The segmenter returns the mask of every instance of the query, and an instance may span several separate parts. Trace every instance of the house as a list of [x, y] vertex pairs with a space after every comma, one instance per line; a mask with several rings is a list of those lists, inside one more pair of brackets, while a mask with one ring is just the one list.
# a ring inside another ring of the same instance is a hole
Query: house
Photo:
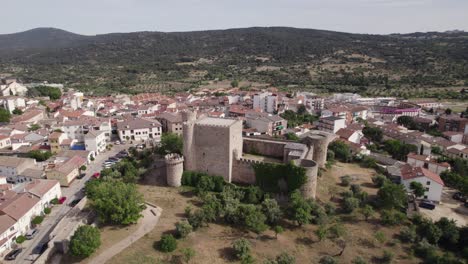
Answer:
[[5, 214], [1, 214], [0, 217], [0, 254], [1, 254], [12, 248], [12, 246], [16, 244], [15, 241], [18, 235], [18, 226], [16, 220], [11, 217], [10, 216]]
[[444, 133], [443, 131], [443, 136], [450, 141], [456, 143], [462, 143], [463, 139], [464, 136], [462, 132], [449, 131], [445, 131]]
[[95, 130], [91, 130], [84, 136], [85, 146], [86, 150], [93, 152], [95, 156], [105, 151], [107, 146], [106, 136], [104, 131]]
[[34, 168], [37, 162], [33, 159], [27, 158], [23, 158], [7, 156], [0, 156], [0, 175], [3, 176], [7, 177], [7, 181], [15, 183], [23, 179], [19, 179], [19, 175], [25, 170], [29, 168]]
[[401, 175], [401, 182], [409, 192], [411, 191], [410, 186], [411, 182], [419, 182], [424, 186], [425, 190], [424, 196], [422, 198], [437, 202], [440, 202], [444, 183], [440, 177], [440, 176], [424, 168], [420, 167], [414, 167], [408, 164], [404, 164], [400, 169]]
[[106, 140], [110, 141], [112, 130], [110, 119], [106, 118], [101, 118], [82, 116], [75, 120], [68, 120], [64, 122], [59, 128], [67, 134], [68, 138], [76, 140], [79, 142], [84, 142], [84, 137], [89, 131], [94, 130], [105, 131]]
[[318, 122], [318, 129], [324, 131], [331, 133], [335, 133], [339, 130], [346, 127], [346, 120], [340, 117], [334, 116], [328, 116], [324, 117], [321, 117]]
[[360, 144], [361, 142], [361, 140], [364, 136], [362, 132], [362, 131], [350, 129], [351, 128], [340, 128], [336, 133], [339, 137], [348, 141], [356, 144]]
[[420, 129], [424, 131], [428, 130], [430, 127], [434, 122], [434, 120], [426, 118], [420, 117], [413, 117], [413, 121], [418, 129]]
[[11, 147], [11, 141], [9, 136], [5, 135], [0, 135], [0, 149]]
[[445, 115], [439, 117], [439, 131], [452, 131], [457, 132], [468, 133], [466, 130], [468, 123], [468, 118], [464, 118], [457, 115]]
[[277, 110], [278, 106], [278, 95], [267, 92], [256, 94], [253, 97], [253, 107], [254, 109], [258, 109], [263, 112], [272, 113], [273, 113]]
[[421, 167], [426, 169], [438, 175], [440, 175], [443, 171], [450, 170], [450, 166], [447, 162], [443, 162], [439, 163], [434, 159], [427, 155], [420, 155], [413, 153], [409, 153], [407, 157], [407, 163], [414, 167]]
[[162, 132], [167, 133], [174, 133], [180, 135], [182, 135], [183, 124], [182, 120], [182, 116], [178, 113], [169, 113], [165, 112], [156, 116], [156, 120], [157, 120], [161, 123], [162, 127]]
[[368, 116], [368, 108], [364, 106], [357, 106], [350, 109], [351, 115], [353, 119], [355, 121], [359, 119], [366, 120]]
[[0, 85], [1, 96], [8, 96], [12, 95], [19, 96], [25, 96], [28, 90], [25, 86], [21, 84], [15, 79], [8, 79], [4, 80], [1, 80]]
[[247, 113], [244, 119], [247, 126], [262, 134], [266, 134], [272, 136], [283, 135], [287, 127], [287, 121], [279, 116], [277, 115], [273, 115], [266, 113], [260, 113], [252, 111]]
[[39, 198], [41, 203], [41, 207], [44, 208], [49, 207], [52, 200], [56, 198], [60, 198], [62, 195], [60, 184], [57, 180], [44, 180], [46, 179], [37, 180], [37, 179], [33, 181], [28, 183], [24, 187], [23, 192], [27, 192], [34, 195]]
[[71, 183], [79, 174], [79, 168], [87, 163], [87, 160], [79, 156], [75, 156], [62, 163], [54, 164], [50, 164], [46, 170], [46, 175], [47, 179], [59, 181], [60, 185], [68, 187]]
[[55, 131], [49, 135], [48, 140], [51, 150], [52, 153], [55, 154], [61, 151], [62, 150], [61, 146], [64, 141], [64, 140], [68, 139], [67, 134], [57, 131]]
[[1, 101], [0, 101], [4, 108], [10, 112], [11, 114], [16, 109], [24, 109], [26, 106], [26, 102], [24, 98], [22, 97], [13, 96], [9, 96], [2, 98]]
[[42, 120], [43, 120], [45, 116], [43, 111], [38, 109], [31, 109], [24, 112], [24, 113], [18, 116], [13, 117], [11, 120], [12, 123], [37, 123]]
[[149, 120], [141, 118], [137, 118], [130, 117], [117, 123], [117, 130], [120, 140], [132, 140], [143, 141], [148, 140], [156, 142], [160, 142], [162, 130], [161, 124], [156, 120]]
[[347, 124], [349, 124], [352, 120], [352, 116], [350, 111], [347, 107], [343, 106], [336, 106], [338, 107], [333, 107], [326, 109], [324, 109], [321, 113], [321, 117], [336, 117], [344, 119]]

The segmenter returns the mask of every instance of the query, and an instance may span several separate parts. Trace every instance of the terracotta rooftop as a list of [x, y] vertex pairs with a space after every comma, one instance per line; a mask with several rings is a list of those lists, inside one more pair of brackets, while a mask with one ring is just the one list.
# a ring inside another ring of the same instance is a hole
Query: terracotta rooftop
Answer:
[[436, 174], [426, 169], [419, 167], [413, 167], [407, 164], [401, 167], [401, 171], [402, 179], [407, 180], [415, 179], [416, 178], [425, 177], [430, 179], [442, 185], [444, 185], [444, 183], [442, 179]]

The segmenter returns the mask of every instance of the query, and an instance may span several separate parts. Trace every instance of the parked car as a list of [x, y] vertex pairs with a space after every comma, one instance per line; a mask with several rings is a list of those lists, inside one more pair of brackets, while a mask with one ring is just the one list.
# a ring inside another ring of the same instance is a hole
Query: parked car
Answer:
[[135, 146], [137, 147], [135, 148], [140, 149], [144, 149], [145, 146], [143, 144], [139, 144]]
[[86, 175], [85, 173], [80, 173], [82, 174], [79, 174], [77, 178], [80, 179], [84, 178]]
[[431, 201], [427, 200], [423, 200], [419, 203], [419, 207], [431, 210], [434, 210], [435, 208], [435, 204]]
[[76, 199], [72, 201], [72, 203], [71, 201], [69, 205], [72, 207], [76, 206], [81, 200], [82, 199]]
[[118, 139], [116, 142], [115, 140], [115, 145], [120, 145], [121, 143]]
[[113, 162], [118, 162], [120, 159], [117, 157], [111, 157], [107, 160]]
[[95, 173], [91, 176], [96, 179], [100, 178], [100, 173], [98, 172]]
[[62, 197], [58, 199], [59, 204], [63, 204], [65, 202], [66, 198], [65, 196]]
[[464, 202], [464, 206], [468, 208], [468, 202]]
[[48, 246], [48, 245], [47, 241], [46, 243], [39, 244], [33, 251], [33, 253], [38, 254], [39, 254], [39, 255], [43, 253], [47, 250]]
[[23, 249], [21, 248], [17, 248], [10, 252], [5, 256], [5, 260], [15, 260], [17, 256], [21, 253]]
[[39, 230], [35, 228], [30, 230], [26, 233], [25, 238], [29, 240], [30, 240], [34, 238], [34, 237], [39, 231]]
[[126, 144], [126, 140], [122, 140], [121, 142], [122, 144]]
[[461, 192], [457, 192], [453, 194], [452, 198], [456, 200], [459, 200], [460, 201], [465, 199], [466, 200], [462, 193]]

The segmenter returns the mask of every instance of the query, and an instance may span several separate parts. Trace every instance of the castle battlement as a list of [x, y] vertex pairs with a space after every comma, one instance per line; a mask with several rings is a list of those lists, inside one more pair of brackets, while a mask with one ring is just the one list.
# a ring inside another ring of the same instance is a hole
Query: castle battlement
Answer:
[[252, 164], [264, 164], [268, 163], [268, 162], [256, 160], [253, 159], [239, 158], [237, 161], [241, 163]]
[[165, 161], [166, 165], [177, 165], [184, 162], [184, 160], [183, 156], [180, 155], [175, 153], [173, 153], [165, 155]]

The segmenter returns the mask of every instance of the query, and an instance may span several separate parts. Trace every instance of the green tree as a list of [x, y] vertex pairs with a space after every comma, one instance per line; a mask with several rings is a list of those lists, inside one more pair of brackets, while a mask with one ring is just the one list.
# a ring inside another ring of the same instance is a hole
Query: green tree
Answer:
[[329, 230], [325, 225], [320, 225], [318, 229], [316, 231], [315, 229], [315, 234], [316, 234], [320, 242], [321, 241], [322, 241], [327, 238]]
[[299, 138], [295, 133], [291, 132], [287, 133], [286, 132], [285, 136], [287, 140], [298, 141], [299, 139]]
[[440, 244], [446, 247], [454, 246], [458, 243], [460, 236], [459, 228], [457, 227], [456, 223], [453, 219], [449, 219], [445, 217], [442, 217], [434, 224], [441, 230], [442, 234], [440, 238]]
[[334, 141], [329, 145], [329, 149], [333, 151], [335, 153], [335, 157], [339, 160], [343, 162], [347, 162], [351, 161], [352, 157], [351, 151], [348, 145], [347, 146], [344, 142], [338, 141]]
[[361, 214], [364, 216], [365, 220], [366, 221], [375, 214], [375, 212], [372, 206], [368, 205], [365, 205], [361, 210]]
[[397, 210], [393, 209], [389, 209], [387, 210], [382, 210], [381, 213], [381, 220], [384, 225], [395, 225], [402, 224], [405, 219], [406, 219], [406, 215], [403, 213]]
[[88, 225], [79, 226], [71, 238], [70, 243], [70, 251], [72, 255], [80, 257], [88, 257], [96, 251], [100, 247], [101, 243], [101, 238], [99, 230], [95, 227]]
[[326, 256], [321, 257], [319, 261], [319, 264], [336, 264], [338, 263], [336, 259], [335, 259], [331, 256], [326, 255]]
[[424, 196], [425, 192], [425, 189], [423, 185], [419, 182], [414, 182], [414, 181], [410, 183], [410, 188], [413, 192], [413, 193], [416, 197], [420, 197]]
[[164, 253], [173, 252], [177, 247], [177, 240], [170, 234], [165, 234], [163, 235], [162, 235], [161, 239], [159, 242], [159, 243], [158, 247], [161, 252], [166, 252]]
[[445, 110], [445, 114], [447, 115], [451, 115], [452, 113], [452, 109], [448, 108]]
[[275, 224], [280, 220], [282, 216], [282, 212], [280, 207], [275, 199], [266, 198], [262, 203], [261, 206], [263, 214], [266, 216], [266, 222], [271, 225]]
[[291, 255], [286, 252], [283, 252], [277, 256], [276, 259], [276, 264], [295, 264], [296, 262], [295, 257]]
[[390, 183], [385, 183], [379, 190], [377, 194], [378, 202], [379, 206], [383, 208], [389, 209], [393, 208], [399, 210], [407, 207], [407, 195], [403, 185]]
[[377, 175], [372, 177], [372, 180], [375, 185], [380, 188], [381, 187], [387, 182], [388, 182], [388, 179], [383, 175], [379, 174]]
[[10, 121], [11, 115], [9, 111], [3, 108], [0, 108], [0, 122], [5, 123], [11, 122]]
[[415, 129], [416, 125], [412, 117], [408, 116], [401, 116], [397, 118], [397, 122], [398, 124], [410, 129]]
[[344, 199], [343, 208], [344, 212], [348, 213], [352, 213], [353, 211], [359, 207], [360, 202], [357, 198], [351, 197], [347, 197], [345, 198]]
[[374, 142], [381, 142], [383, 138], [383, 131], [379, 128], [375, 127], [371, 127], [365, 126], [362, 131], [365, 137], [369, 139]]
[[275, 237], [277, 240], [278, 234], [280, 234], [284, 232], [284, 231], [283, 227], [280, 226], [278, 225], [273, 227], [273, 231], [275, 232]]
[[31, 124], [28, 129], [28, 131], [36, 131], [40, 129], [42, 127], [38, 124]]
[[176, 235], [180, 238], [184, 238], [188, 236], [193, 230], [193, 228], [188, 222], [182, 221], [183, 222], [178, 222], [175, 224], [176, 228]]
[[173, 153], [182, 154], [183, 148], [183, 139], [178, 134], [172, 133], [164, 133], [161, 138], [160, 146], [158, 149], [158, 153], [162, 155]]
[[31, 158], [36, 159], [36, 161], [44, 161], [48, 159], [52, 156], [52, 153], [50, 151], [34, 150], [30, 150], [32, 151], [28, 152], [28, 157]]
[[16, 108], [11, 112], [15, 115], [19, 115], [23, 114], [23, 111], [21, 109], [17, 108]]
[[291, 220], [296, 221], [296, 223], [300, 226], [310, 223], [313, 218], [312, 214], [311, 213], [311, 207], [309, 203], [305, 200], [304, 199], [301, 194], [298, 190], [295, 190], [290, 196], [290, 200], [289, 213]]
[[234, 88], [238, 87], [239, 85], [239, 81], [238, 80], [235, 80], [231, 81], [231, 87]]
[[399, 239], [403, 242], [408, 243], [412, 243], [416, 242], [417, 238], [416, 228], [413, 226], [408, 226], [410, 227], [405, 226], [401, 228], [399, 235]]
[[297, 114], [299, 115], [303, 115], [307, 113], [307, 110], [305, 106], [306, 105], [300, 104], [297, 109]]
[[235, 256], [240, 260], [248, 259], [250, 257], [251, 245], [249, 241], [243, 238], [241, 238], [236, 240], [231, 244], [235, 253]]
[[364, 258], [360, 257], [362, 256], [357, 256], [357, 257], [353, 259], [352, 264], [367, 264], [367, 263]]
[[141, 216], [141, 212], [143, 209], [143, 197], [137, 190], [135, 184], [126, 183], [119, 181], [112, 180], [110, 181], [99, 180], [97, 181], [92, 181], [86, 185], [86, 193], [90, 201], [91, 207], [97, 212], [99, 220], [103, 223], [110, 224], [118, 224], [127, 225], [136, 223]]

